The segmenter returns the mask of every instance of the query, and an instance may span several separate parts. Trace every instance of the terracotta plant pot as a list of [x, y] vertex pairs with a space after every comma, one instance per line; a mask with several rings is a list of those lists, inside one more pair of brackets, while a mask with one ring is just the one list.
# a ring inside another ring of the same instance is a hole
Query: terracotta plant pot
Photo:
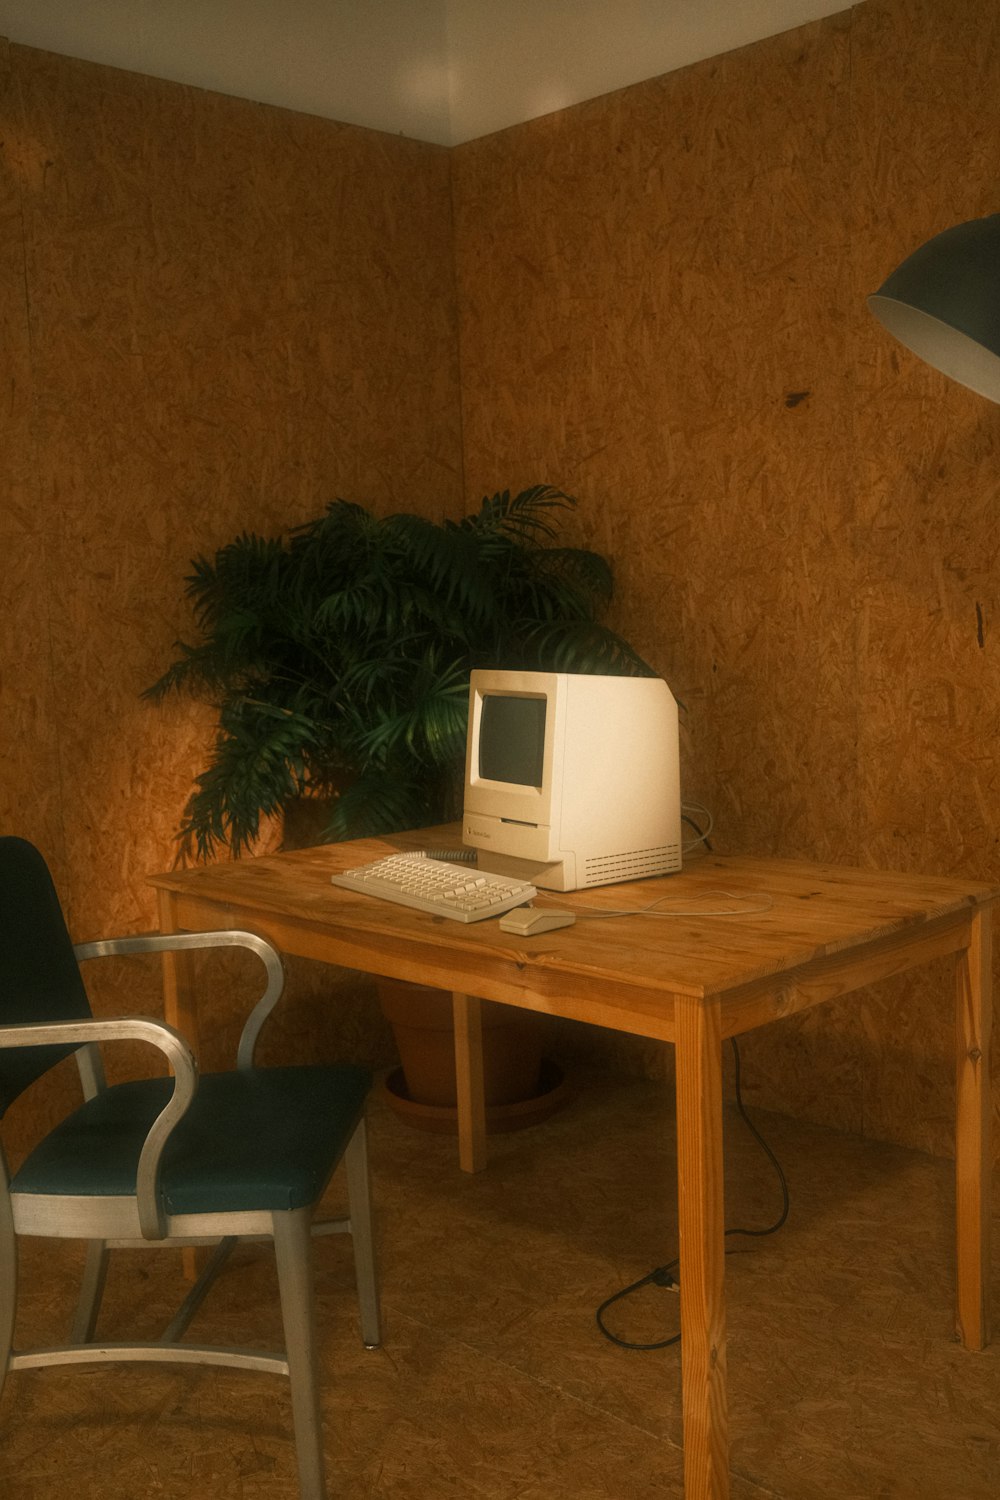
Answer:
[[[455, 1109], [457, 1099], [451, 995], [441, 990], [388, 979], [379, 979], [378, 990], [384, 1014], [392, 1026], [409, 1095], [413, 1102]], [[542, 1058], [542, 1024], [540, 1018], [528, 1012], [483, 1001], [484, 1088], [487, 1107], [513, 1104], [533, 1097], [539, 1092]]]

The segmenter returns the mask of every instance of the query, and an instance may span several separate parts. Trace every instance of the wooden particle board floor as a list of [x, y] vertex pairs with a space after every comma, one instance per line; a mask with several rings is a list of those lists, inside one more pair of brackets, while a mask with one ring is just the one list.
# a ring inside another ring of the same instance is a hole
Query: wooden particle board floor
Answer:
[[[474, 1178], [458, 1172], [453, 1139], [413, 1132], [376, 1097], [371, 1115], [386, 1337], [381, 1351], [364, 1352], [357, 1332], [349, 1241], [337, 1236], [316, 1246], [330, 1500], [665, 1500], [682, 1497], [678, 1350], [631, 1353], [600, 1337], [593, 1311], [607, 1295], [672, 1257], [676, 1243], [672, 1097], [659, 1085], [586, 1073], [577, 1078], [565, 1111], [531, 1130], [491, 1139], [491, 1167]], [[1000, 1344], [970, 1355], [954, 1342], [952, 1330], [952, 1170], [948, 1163], [773, 1116], [756, 1117], [789, 1176], [791, 1210], [786, 1227], [769, 1239], [733, 1239], [727, 1265], [733, 1500], [994, 1500], [1000, 1492]], [[0, 1403], [0, 1495], [10, 1500], [164, 1497], [177, 1500], [293, 1500], [297, 1492], [286, 1387], [278, 1378], [218, 1370], [108, 1367], [76, 1372], [25, 1372], [10, 1377]], [[267, 1246], [242, 1246], [198, 1316], [193, 1335], [210, 1342], [280, 1339], [275, 1288]], [[143, 1250], [115, 1256], [100, 1336], [154, 1335], [183, 1291], [176, 1254]], [[23, 1261], [21, 1336], [39, 1341], [62, 1338], [81, 1261], [76, 1247], [31, 1242]], [[734, 1111], [727, 1120], [728, 1222], [759, 1226], [776, 1218], [781, 1200], [771, 1169]], [[652, 1286], [608, 1315], [618, 1333], [646, 1342], [677, 1330], [677, 1296]]]

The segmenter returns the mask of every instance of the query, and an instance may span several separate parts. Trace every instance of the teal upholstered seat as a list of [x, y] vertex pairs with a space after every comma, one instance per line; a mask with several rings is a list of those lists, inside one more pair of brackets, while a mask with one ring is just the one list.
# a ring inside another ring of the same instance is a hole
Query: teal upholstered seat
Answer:
[[[35, 1145], [11, 1180], [0, 1151], [0, 1386], [10, 1370], [107, 1361], [205, 1362], [284, 1374], [290, 1379], [302, 1500], [326, 1497], [310, 1268], [312, 1236], [338, 1228], [353, 1234], [363, 1342], [373, 1348], [380, 1338], [364, 1117], [371, 1076], [366, 1068], [344, 1065], [262, 1068], [253, 1063], [257, 1038], [282, 989], [281, 959], [267, 943], [249, 933], [189, 934], [72, 945], [46, 865], [37, 850], [21, 839], [0, 837], [0, 1116], [26, 1088], [69, 1052], [77, 1055], [85, 1100]], [[139, 1017], [93, 1018], [77, 963], [108, 954], [236, 945], [250, 947], [266, 966], [268, 987], [246, 1022], [234, 1071], [200, 1076], [183, 1038], [160, 1021]], [[154, 1344], [99, 1344], [94, 1339], [110, 1239], [118, 1246], [216, 1242], [218, 1249], [162, 1339]], [[286, 1346], [284, 1353], [200, 1346], [181, 1340], [187, 1325], [232, 1245], [241, 1237], [274, 1240]], [[15, 1350], [17, 1237], [24, 1234], [82, 1238], [89, 1242], [83, 1289], [68, 1346]], [[107, 1087], [98, 1045], [141, 1040], [161, 1049], [173, 1076], [139, 1079]], [[319, 1224], [313, 1215], [340, 1160], [345, 1163], [350, 1217]]]
[[[160, 1194], [166, 1214], [291, 1210], [313, 1205], [319, 1198], [355, 1128], [372, 1080], [369, 1072], [359, 1067], [259, 1068], [201, 1076], [195, 1098], [167, 1141], [160, 1167]], [[12, 1179], [11, 1191], [28, 1194], [134, 1196], [140, 1152], [150, 1128], [173, 1091], [170, 1079], [143, 1079], [106, 1088], [54, 1128], [35, 1149]]]

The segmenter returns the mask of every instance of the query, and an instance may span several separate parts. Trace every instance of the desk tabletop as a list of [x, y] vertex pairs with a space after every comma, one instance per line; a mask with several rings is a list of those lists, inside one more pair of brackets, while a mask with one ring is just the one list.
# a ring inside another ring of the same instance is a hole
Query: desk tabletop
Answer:
[[[574, 911], [576, 924], [528, 938], [504, 933], [495, 921], [464, 924], [331, 886], [330, 874], [405, 848], [459, 848], [458, 829], [450, 826], [192, 868], [153, 877], [152, 883], [170, 899], [173, 924], [179, 927], [247, 926], [290, 952], [396, 977], [672, 1039], [672, 996], [723, 997], [750, 1005], [742, 1019], [734, 1012], [733, 1031], [878, 978], [967, 945], [970, 913], [996, 899], [1000, 888], [971, 881], [776, 859], [704, 854], [675, 875], [567, 893], [540, 892], [535, 904]], [[814, 982], [813, 992], [797, 1001], [792, 992], [805, 974]], [[752, 1004], [763, 995], [771, 996], [766, 1014]], [[863, 959], [880, 956], [872, 973], [864, 972]]]

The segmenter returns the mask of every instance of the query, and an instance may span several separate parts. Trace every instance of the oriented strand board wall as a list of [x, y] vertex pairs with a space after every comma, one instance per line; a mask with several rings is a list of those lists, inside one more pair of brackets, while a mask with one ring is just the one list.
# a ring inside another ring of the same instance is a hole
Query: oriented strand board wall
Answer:
[[461, 503], [461, 458], [447, 151], [442, 149], [1, 43], [0, 283], [5, 415], [0, 528], [4, 565], [0, 572], [0, 710], [3, 716], [0, 828], [36, 839], [54, 864], [77, 937], [149, 928], [156, 908], [144, 878], [175, 859], [174, 833], [209, 731], [209, 714], [182, 701], [154, 708], [138, 696], [168, 665], [174, 640], [191, 628], [181, 591], [190, 560], [246, 529], [272, 532], [311, 516], [336, 496], [439, 515]]
[[[335, 494], [438, 514], [498, 485], [549, 479], [581, 495], [580, 534], [617, 560], [620, 623], [685, 700], [685, 790], [715, 808], [718, 847], [997, 877], [999, 683], [996, 638], [1000, 412], [896, 349], [862, 301], [907, 250], [956, 220], [995, 210], [1000, 138], [1000, 14], [974, 0], [870, 0], [841, 16], [469, 145], [453, 153], [23, 49], [1, 47], [0, 302], [5, 376], [0, 589], [0, 827], [36, 838], [54, 862], [78, 935], [147, 927], [153, 916], [144, 876], [173, 860], [173, 831], [209, 730], [208, 715], [179, 702], [157, 710], [138, 702], [188, 623], [179, 588], [189, 559], [246, 527], [270, 530], [306, 517]], [[770, 1028], [746, 1043], [751, 1096], [778, 1109], [945, 1151], [950, 1144], [950, 992], [944, 971]], [[306, 1049], [327, 1021], [324, 978], [303, 977], [289, 1042]], [[453, 172], [462, 375], [459, 401], [448, 164]], [[225, 1053], [234, 1019], [224, 1012], [205, 1038], [213, 1060]], [[347, 1041], [364, 1049], [370, 1017], [362, 1005], [346, 1019]], [[664, 1059], [647, 1051], [627, 1060], [660, 1070]], [[106, 1003], [130, 998], [120, 977]]]
[[[904, 254], [947, 224], [995, 210], [1000, 136], [1000, 11], [968, 0], [870, 0], [845, 14], [456, 149], [453, 156], [466, 470], [472, 491], [494, 473], [558, 483], [582, 497], [581, 534], [616, 559], [619, 623], [686, 703], [684, 791], [714, 808], [717, 848], [962, 874], [996, 881], [1000, 683], [995, 628], [1000, 409], [947, 382], [892, 345], [863, 302]], [[945, 970], [924, 982], [893, 985], [747, 1039], [747, 1089], [761, 1104], [943, 1151], [951, 1144], [951, 979]]]
[[[1000, 872], [1000, 625], [997, 560], [1000, 507], [1000, 407], [977, 397], [894, 346], [873, 319], [864, 319], [849, 349], [859, 388], [853, 411], [854, 509], [857, 567], [859, 741], [858, 772], [866, 856], [871, 862], [953, 870], [996, 881]], [[853, 300], [856, 306], [906, 251], [941, 229], [1000, 209], [1000, 9], [967, 1], [898, 0], [862, 6], [856, 14], [854, 50], [854, 188], [851, 223]], [[947, 1043], [940, 1026], [947, 975], [937, 985], [895, 986], [872, 1000], [859, 1038], [865, 1081], [865, 1126], [871, 1134], [949, 1148], [953, 1088]]]

